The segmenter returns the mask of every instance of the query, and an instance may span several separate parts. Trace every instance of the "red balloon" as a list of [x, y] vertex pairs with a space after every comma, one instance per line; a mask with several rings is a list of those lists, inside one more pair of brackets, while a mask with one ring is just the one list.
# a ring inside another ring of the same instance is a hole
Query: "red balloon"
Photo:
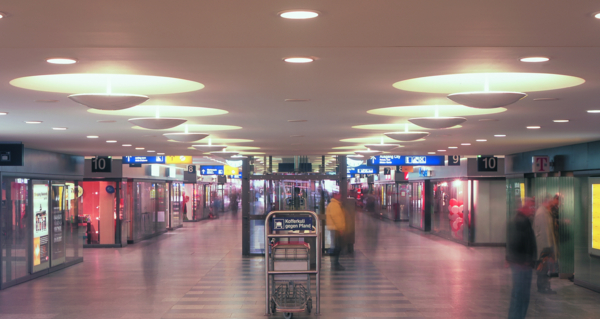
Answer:
[[462, 200], [458, 200], [460, 201], [457, 201], [457, 206], [459, 206], [463, 205], [463, 201]]
[[460, 212], [456, 215], [458, 215], [458, 217], [463, 218], [463, 214], [464, 213]]
[[[457, 200], [455, 199], [450, 199], [449, 204], [450, 207], [455, 206], [457, 206]], [[458, 206], [460, 206], [459, 204]]]

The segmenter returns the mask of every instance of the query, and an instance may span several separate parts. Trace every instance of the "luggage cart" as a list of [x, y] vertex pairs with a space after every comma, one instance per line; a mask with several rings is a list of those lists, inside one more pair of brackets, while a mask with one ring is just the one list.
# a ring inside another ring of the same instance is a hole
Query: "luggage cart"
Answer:
[[[266, 295], [266, 315], [273, 314], [277, 312], [283, 312], [286, 319], [292, 318], [293, 313], [306, 311], [310, 314], [314, 306], [311, 292], [311, 274], [316, 276], [316, 314], [320, 314], [320, 249], [317, 249], [321, 245], [319, 234], [319, 219], [316, 213], [308, 211], [275, 211], [268, 214], [265, 220], [265, 271], [266, 279], [265, 283]], [[271, 243], [270, 239], [279, 238], [309, 238], [316, 237], [316, 261], [316, 270], [310, 270], [310, 245], [306, 243]], [[311, 217], [311, 230], [307, 232], [303, 230], [294, 231], [290, 233], [290, 229], [282, 229], [281, 219], [294, 220], [305, 217]], [[280, 234], [273, 234], [273, 230], [281, 230], [288, 233]], [[273, 227], [271, 227], [271, 221], [274, 216]], [[278, 219], [277, 216], [285, 216]], [[312, 223], [313, 219], [315, 223], [313, 227]]]

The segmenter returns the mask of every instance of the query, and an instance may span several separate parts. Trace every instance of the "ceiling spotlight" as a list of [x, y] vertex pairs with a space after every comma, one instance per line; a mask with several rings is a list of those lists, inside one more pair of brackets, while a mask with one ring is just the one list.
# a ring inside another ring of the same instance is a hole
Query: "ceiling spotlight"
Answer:
[[25, 121], [26, 124], [40, 124], [43, 122], [41, 121]]
[[477, 139], [476, 142], [487, 142], [487, 139]]
[[596, 19], [600, 19], [600, 11], [599, 13], [595, 13], [594, 16]]
[[80, 94], [74, 94], [67, 97], [77, 103], [81, 104], [90, 108], [104, 110], [121, 110], [136, 106], [148, 100], [150, 98], [144, 95], [128, 94], [102, 93], [84, 93]]
[[130, 147], [133, 145], [131, 144], [124, 144], [121, 146], [126, 147]]
[[314, 61], [314, 58], [308, 57], [287, 57], [289, 58], [285, 58], [284, 61], [290, 63], [309, 63]]
[[372, 150], [385, 152], [383, 151], [389, 151], [402, 146], [398, 144], [385, 144], [381, 143], [383, 144], [365, 144], [364, 146]]
[[154, 150], [147, 150], [147, 152], [152, 153], [157, 152]]
[[495, 108], [510, 105], [526, 97], [527, 93], [515, 92], [489, 91], [482, 91], [478, 92], [470, 92], [454, 93], [447, 96], [447, 98], [459, 104], [466, 106], [477, 108]]
[[446, 150], [438, 150], [438, 152], [446, 152]]
[[431, 133], [425, 132], [416, 132], [412, 131], [410, 132], [393, 132], [383, 133], [388, 137], [396, 140], [403, 141], [412, 141], [420, 139], [425, 137], [429, 135]]
[[448, 149], [456, 149], [459, 147], [453, 146], [449, 146]]
[[0, 19], [4, 18], [9, 16], [9, 14], [5, 12], [0, 12]]
[[472, 144], [470, 143], [461, 143], [462, 146], [469, 146]]
[[502, 134], [498, 134], [493, 136], [497, 137], [506, 137], [506, 135]]
[[9, 113], [7, 112], [0, 112], [0, 116], [6, 115]]
[[570, 121], [565, 119], [563, 120], [553, 120], [553, 122], [558, 123], [566, 123]]
[[600, 110], [589, 110], [586, 112], [591, 113], [600, 113]]
[[58, 57], [54, 58], [49, 58], [46, 60], [48, 63], [55, 64], [73, 64], [77, 63], [77, 60], [72, 58]]
[[539, 56], [541, 57], [525, 57], [520, 59], [521, 62], [529, 62], [533, 63], [540, 62], [544, 62], [549, 61], [549, 58]]
[[146, 148], [142, 147], [137, 147], [134, 149], [139, 150], [143, 150]]
[[539, 129], [542, 127], [538, 126], [527, 126], [527, 129]]
[[319, 16], [319, 14], [317, 11], [307, 10], [287, 10], [279, 13], [279, 16], [283, 18], [290, 19], [308, 19], [315, 18]]
[[428, 152], [428, 154], [436, 154], [436, 152]]
[[65, 127], [54, 127], [51, 129], [58, 131], [63, 131], [68, 129]]
[[117, 141], [115, 140], [107, 140], [106, 143], [117, 143]]
[[86, 137], [89, 139], [95, 139], [99, 138], [99, 136], [91, 135]]
[[165, 155], [165, 153], [159, 152], [161, 153], [157, 153], [157, 155]]
[[167, 129], [175, 127], [180, 125], [186, 122], [188, 120], [177, 118], [168, 118], [152, 117], [150, 118], [137, 118], [129, 119], [128, 121], [133, 124], [146, 129]]
[[410, 122], [414, 124], [425, 128], [434, 129], [440, 129], [452, 127], [460, 124], [466, 121], [466, 118], [460, 117], [422, 117], [420, 118], [412, 118], [408, 120]]
[[195, 142], [201, 140], [205, 138], [210, 135], [207, 133], [166, 133], [162, 135], [164, 136], [170, 140], [178, 141], [179, 142]]

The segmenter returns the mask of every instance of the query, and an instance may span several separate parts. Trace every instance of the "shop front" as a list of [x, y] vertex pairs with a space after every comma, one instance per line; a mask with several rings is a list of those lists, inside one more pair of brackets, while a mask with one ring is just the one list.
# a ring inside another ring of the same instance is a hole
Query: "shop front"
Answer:
[[[25, 149], [25, 167], [0, 168], [0, 178], [2, 197], [0, 208], [0, 269], [1, 273], [0, 288], [3, 289], [38, 277], [83, 261], [83, 242], [85, 227], [79, 215], [82, 208], [79, 204], [81, 193], [79, 184], [83, 176], [83, 157]], [[47, 161], [44, 165], [29, 166], [29, 162], [41, 156]]]

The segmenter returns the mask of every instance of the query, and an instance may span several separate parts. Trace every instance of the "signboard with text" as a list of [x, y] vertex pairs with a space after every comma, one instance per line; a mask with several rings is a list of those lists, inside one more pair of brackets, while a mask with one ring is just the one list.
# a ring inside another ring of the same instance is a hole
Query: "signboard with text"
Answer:
[[426, 156], [422, 155], [416, 156], [392, 155], [378, 155], [373, 157], [368, 161], [375, 165], [405, 166], [445, 166], [445, 157], [440, 155]]
[[347, 171], [348, 174], [378, 174], [379, 171], [378, 167], [373, 166], [362, 165], [352, 168], [348, 168]]
[[312, 230], [313, 225], [312, 221], [312, 217], [292, 217], [288, 218], [284, 217], [282, 218], [273, 218], [272, 230], [277, 231], [285, 230], [286, 231], [297, 231]]
[[460, 159], [461, 159], [460, 155], [448, 155], [448, 166], [460, 166]]
[[166, 160], [166, 156], [123, 156], [122, 159], [122, 163], [125, 164], [165, 164]]
[[497, 157], [489, 156], [482, 156], [477, 158], [477, 171], [480, 172], [497, 172], [498, 170], [498, 159]]
[[201, 175], [224, 175], [224, 166], [222, 165], [203, 165], [201, 166], [200, 167], [200, 171]]
[[192, 156], [166, 156], [166, 164], [192, 164]]
[[533, 156], [532, 159], [532, 172], [549, 172], [550, 170], [550, 161], [549, 156]]

